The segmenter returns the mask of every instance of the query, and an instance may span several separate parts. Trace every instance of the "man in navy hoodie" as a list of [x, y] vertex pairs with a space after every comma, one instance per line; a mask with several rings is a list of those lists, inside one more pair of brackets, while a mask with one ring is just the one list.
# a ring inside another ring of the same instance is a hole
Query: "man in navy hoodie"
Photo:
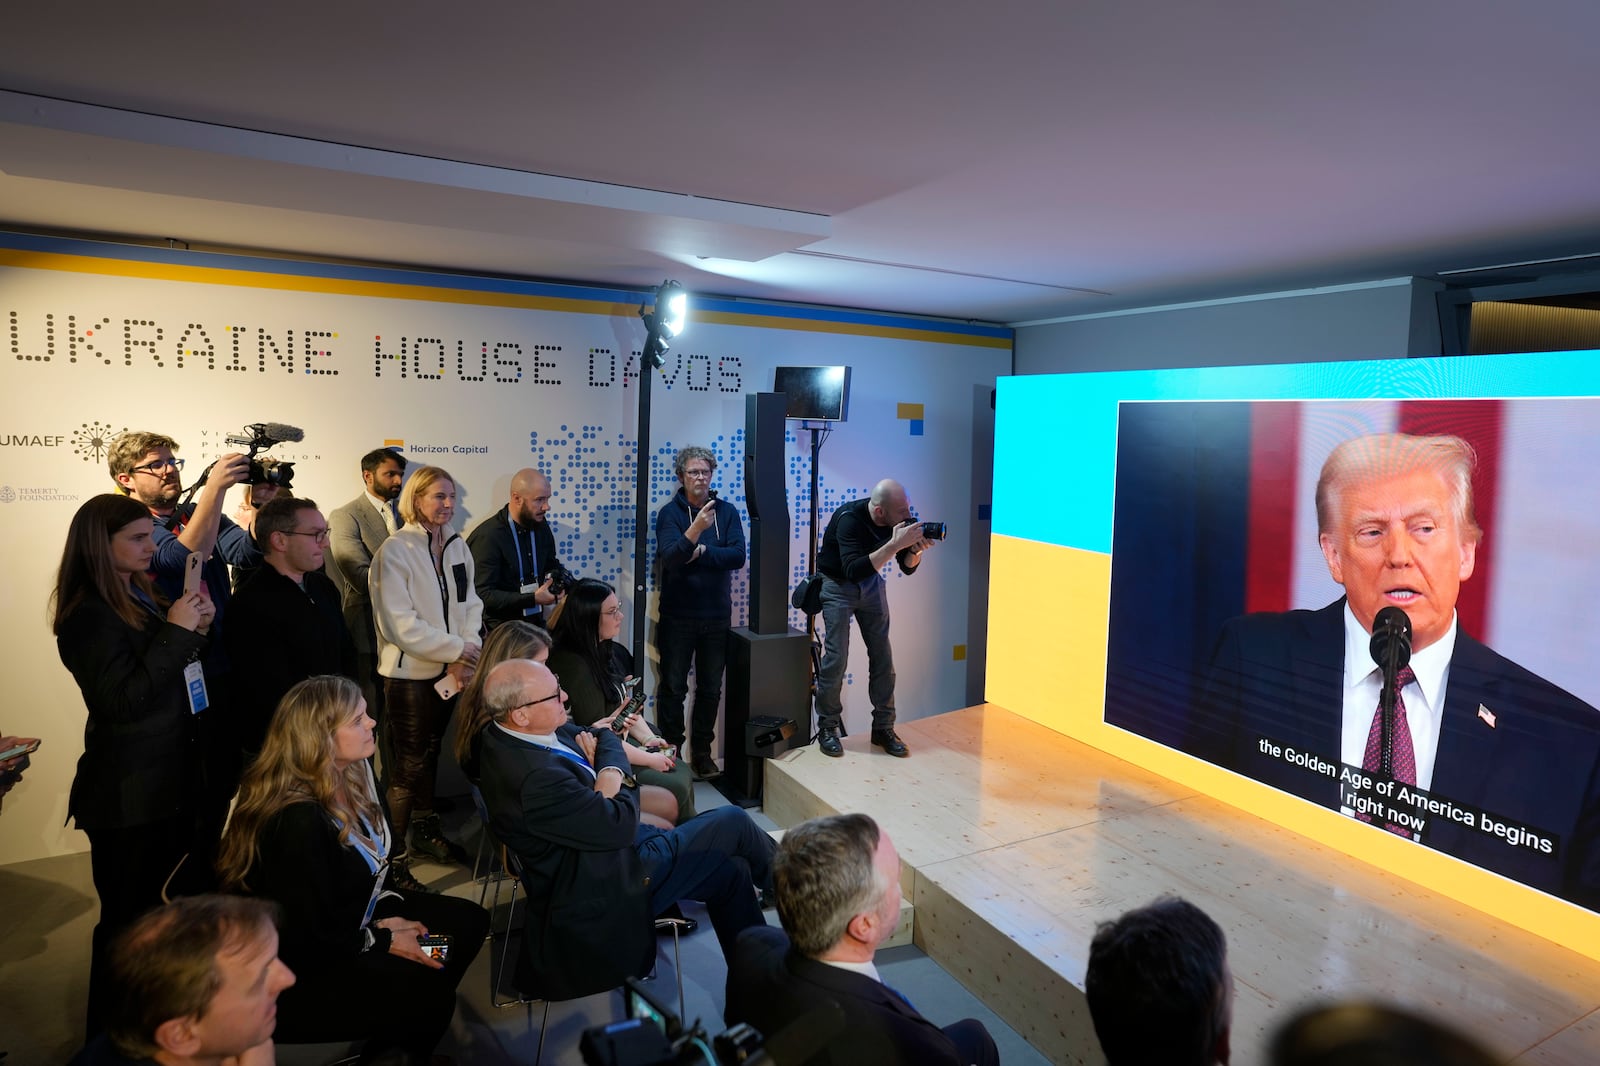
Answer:
[[691, 445], [678, 452], [673, 469], [682, 486], [658, 514], [655, 528], [660, 571], [660, 617], [656, 635], [661, 667], [657, 696], [658, 723], [663, 737], [681, 748], [685, 741], [684, 704], [691, 658], [696, 676], [691, 733], [692, 771], [701, 780], [721, 773], [711, 754], [725, 663], [731, 611], [731, 574], [746, 564], [746, 544], [739, 510], [728, 502], [716, 499], [710, 488], [717, 462], [710, 449]]

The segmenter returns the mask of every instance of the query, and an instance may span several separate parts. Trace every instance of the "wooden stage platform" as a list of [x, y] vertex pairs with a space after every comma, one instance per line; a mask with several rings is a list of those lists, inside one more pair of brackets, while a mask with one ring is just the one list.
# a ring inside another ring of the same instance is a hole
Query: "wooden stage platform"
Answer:
[[825, 758], [814, 746], [787, 753], [766, 768], [764, 810], [781, 827], [838, 810], [868, 812], [890, 833], [902, 857], [902, 884], [914, 907], [914, 942], [1013, 1026], [1053, 1063], [1101, 1063], [1081, 989], [1088, 948], [1096, 924], [1165, 893], [1179, 894], [1206, 910], [1225, 930], [1237, 989], [1232, 1061], [1239, 1066], [1262, 1062], [1266, 1037], [1304, 1002], [1338, 998], [1385, 1001], [1448, 1018], [1522, 1066], [1600, 1063], [1600, 964], [1054, 732], [992, 704], [905, 723], [897, 727], [913, 755], [899, 761], [870, 746], [865, 733], [847, 738], [843, 759]]

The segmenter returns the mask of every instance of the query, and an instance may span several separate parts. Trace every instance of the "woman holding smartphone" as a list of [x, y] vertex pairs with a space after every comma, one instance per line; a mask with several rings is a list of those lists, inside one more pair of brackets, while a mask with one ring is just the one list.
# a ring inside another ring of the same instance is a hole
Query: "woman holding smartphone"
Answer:
[[[630, 652], [615, 640], [623, 627], [623, 612], [613, 587], [602, 581], [584, 578], [571, 586], [551, 633], [554, 646], [547, 663], [569, 696], [569, 713], [578, 724], [591, 726], [602, 720], [610, 721], [610, 716], [627, 702], [626, 682], [632, 679], [634, 664]], [[680, 763], [666, 742], [640, 718], [628, 731], [634, 742], [624, 746], [639, 783], [658, 786], [670, 792], [676, 802], [675, 823], [679, 824], [695, 815], [693, 780], [687, 763]]]
[[372, 560], [369, 582], [378, 640], [379, 672], [384, 679], [387, 726], [394, 766], [384, 766], [388, 802], [397, 836], [395, 862], [401, 886], [421, 889], [408, 870], [407, 852], [442, 862], [451, 862], [451, 852], [433, 808], [433, 790], [440, 744], [460, 692], [469, 683], [479, 655], [483, 606], [475, 589], [473, 559], [466, 542], [451, 526], [457, 495], [454, 479], [439, 466], [419, 468], [405, 485], [398, 508], [406, 524], [385, 540]]
[[468, 899], [396, 890], [390, 878], [393, 839], [369, 763], [375, 749], [373, 726], [358, 686], [344, 677], [318, 675], [294, 686], [279, 704], [259, 756], [246, 773], [223, 842], [219, 871], [224, 888], [275, 900], [283, 910], [279, 955], [298, 979], [278, 1000], [278, 1044], [366, 1039], [363, 1059], [397, 1052], [405, 1063], [427, 1063], [454, 1015], [457, 986], [482, 945], [488, 928], [488, 914]]
[[163, 886], [195, 842], [203, 776], [189, 679], [204, 683], [198, 662], [215, 609], [202, 587], [168, 604], [154, 589], [147, 573], [154, 553], [151, 512], [132, 497], [106, 494], [87, 499], [71, 520], [52, 598], [52, 622], [60, 658], [79, 685], [87, 711], [84, 748], [70, 792], [68, 815], [89, 838], [93, 881], [100, 901], [100, 919], [93, 932], [88, 1010], [88, 1032], [98, 1033], [105, 1002], [105, 951], [116, 934], [144, 911], [161, 903]]

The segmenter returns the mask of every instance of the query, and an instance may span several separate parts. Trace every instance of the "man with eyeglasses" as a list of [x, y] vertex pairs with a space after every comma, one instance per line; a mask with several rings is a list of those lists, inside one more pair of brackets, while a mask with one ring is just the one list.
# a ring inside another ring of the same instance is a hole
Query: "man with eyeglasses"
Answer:
[[620, 739], [607, 728], [587, 729], [569, 722], [559, 681], [544, 664], [512, 659], [495, 666], [485, 680], [484, 699], [492, 720], [483, 730], [480, 761], [482, 791], [494, 834], [520, 859], [527, 896], [526, 938], [518, 962], [516, 985], [525, 992], [555, 999], [579, 997], [615, 987], [627, 976], [642, 976], [651, 967], [655, 954], [652, 918], [683, 898], [704, 902], [725, 955], [741, 930], [764, 924], [756, 889], [771, 890], [774, 843], [741, 808], [726, 805], [701, 814], [668, 831], [639, 824], [639, 798]]
[[224, 514], [227, 489], [249, 481], [249, 458], [241, 453], [225, 453], [202, 476], [205, 485], [194, 501], [181, 505], [183, 460], [173, 456], [179, 444], [170, 436], [146, 431], [128, 431], [115, 438], [108, 449], [108, 469], [119, 490], [144, 504], [152, 515], [155, 552], [151, 565], [153, 579], [162, 594], [175, 599], [182, 593], [189, 556], [202, 557], [201, 578], [216, 611], [202, 658], [204, 686], [191, 688], [191, 699], [199, 712], [197, 722], [206, 770], [203, 785], [205, 796], [196, 845], [175, 880], [181, 892], [209, 888], [214, 852], [242, 768], [225, 635], [231, 590], [228, 566], [257, 567], [262, 560], [249, 528], [236, 524]]
[[175, 597], [182, 589], [187, 558], [192, 552], [206, 558], [201, 574], [217, 610], [214, 626], [221, 625], [230, 585], [226, 564], [255, 567], [262, 560], [249, 528], [237, 524], [224, 514], [226, 490], [249, 480], [249, 458], [241, 453], [229, 453], [216, 460], [204, 477], [204, 489], [195, 501], [179, 507], [184, 461], [173, 456], [178, 442], [165, 435], [143, 431], [129, 431], [114, 438], [108, 452], [109, 472], [121, 491], [149, 507], [154, 523], [155, 556], [152, 562], [154, 580], [164, 594]]
[[552, 494], [549, 478], [538, 470], [527, 468], [518, 471], [511, 479], [508, 504], [475, 526], [466, 538], [473, 556], [476, 593], [483, 602], [485, 622], [491, 629], [506, 621], [521, 620], [543, 627], [547, 625], [545, 611], [561, 599], [552, 589], [552, 575], [561, 567], [551, 527], [546, 519]]
[[727, 501], [716, 499], [709, 490], [717, 463], [710, 449], [691, 445], [678, 452], [673, 468], [682, 486], [656, 516], [656, 538], [659, 567], [660, 617], [656, 632], [661, 671], [657, 692], [659, 725], [666, 740], [681, 747], [685, 741], [684, 704], [691, 659], [696, 679], [691, 732], [692, 770], [699, 779], [713, 778], [721, 772], [711, 755], [726, 658], [731, 610], [731, 574], [746, 565], [746, 543], [739, 510]]
[[245, 671], [249, 684], [240, 686], [236, 698], [241, 730], [241, 746], [248, 756], [258, 752], [279, 700], [293, 685], [314, 675], [337, 674], [357, 680], [356, 648], [344, 622], [339, 591], [322, 569], [330, 528], [313, 500], [280, 496], [267, 502], [255, 516], [255, 530], [265, 564], [248, 576], [235, 593], [226, 635], [231, 659]]

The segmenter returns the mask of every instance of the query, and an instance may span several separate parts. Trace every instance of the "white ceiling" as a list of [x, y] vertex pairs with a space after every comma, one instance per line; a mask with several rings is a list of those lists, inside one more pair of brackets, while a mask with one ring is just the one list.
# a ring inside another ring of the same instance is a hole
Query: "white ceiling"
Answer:
[[789, 4], [703, 0], [669, 4], [329, 0], [249, 5], [200, 0], [137, 4], [88, 1], [10, 6], [0, 40], [0, 224], [647, 288], [670, 276], [701, 292], [1015, 323], [1136, 306], [1588, 254], [1600, 250], [1599, 5], [1595, 0], [1441, 0], [993, 1], [819, 0]]

